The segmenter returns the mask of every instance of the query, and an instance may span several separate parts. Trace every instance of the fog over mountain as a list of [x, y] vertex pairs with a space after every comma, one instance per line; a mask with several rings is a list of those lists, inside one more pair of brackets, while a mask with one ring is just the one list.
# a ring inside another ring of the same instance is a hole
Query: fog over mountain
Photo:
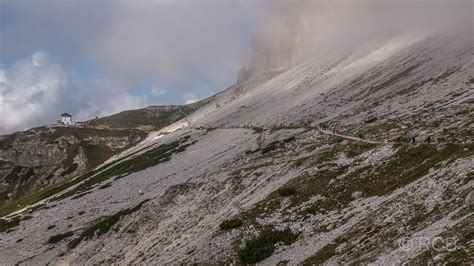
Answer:
[[[449, 28], [454, 25], [472, 25], [472, 0], [453, 0], [381, 1], [371, 0], [227, 1], [7, 1], [0, 2], [0, 79], [0, 132], [6, 133], [52, 122], [60, 112], [68, 111], [80, 120], [153, 104], [173, 104], [188, 103], [211, 95], [234, 83], [237, 71], [242, 67], [272, 68], [261, 64], [271, 65], [285, 68], [322, 53], [347, 50], [401, 34], [421, 34], [443, 27]], [[33, 63], [40, 54], [46, 63], [42, 66]]]
[[[66, 113], [59, 123], [0, 136], [0, 259], [5, 265], [255, 265], [468, 265], [473, 261], [474, 203], [474, 42], [472, 0], [378, 0], [144, 1], [39, 1], [1, 1], [0, 131], [7, 132], [52, 122], [64, 110], [72, 114], [75, 121], [98, 115], [103, 117], [74, 125]], [[139, 107], [174, 103], [181, 105]]]

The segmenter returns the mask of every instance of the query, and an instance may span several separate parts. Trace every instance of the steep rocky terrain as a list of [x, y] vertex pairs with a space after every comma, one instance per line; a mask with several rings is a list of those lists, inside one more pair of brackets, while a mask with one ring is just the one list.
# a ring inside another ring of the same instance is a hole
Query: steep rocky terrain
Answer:
[[[102, 264], [193, 264], [245, 263], [282, 264], [369, 264], [389, 265], [402, 263], [421, 264], [470, 264], [474, 259], [473, 220], [474, 196], [473, 91], [474, 81], [472, 56], [474, 52], [472, 28], [446, 34], [402, 35], [347, 52], [325, 53], [286, 71], [272, 75], [269, 80], [255, 87], [233, 86], [187, 117], [149, 135], [145, 140], [108, 160], [97, 168], [37, 197], [37, 203], [0, 220], [0, 254], [5, 264]], [[393, 134], [417, 136], [416, 143], [390, 142]], [[317, 129], [322, 122], [341, 129], [339, 135]], [[430, 135], [434, 142], [423, 142]]]
[[136, 130], [114, 130], [87, 128], [56, 127], [43, 127], [17, 133], [3, 137], [0, 153], [0, 203], [17, 199], [41, 188], [60, 182], [66, 178], [74, 176], [94, 168], [111, 156], [137, 143], [146, 137], [146, 133]]
[[125, 111], [114, 115], [88, 121], [84, 126], [74, 127], [51, 126], [37, 128], [0, 137], [0, 204], [8, 203], [21, 198], [33, 192], [62, 182], [66, 179], [76, 176], [94, 168], [116, 154], [136, 144], [147, 136], [149, 131], [160, 129], [182, 119], [211, 100], [207, 99], [192, 104], [181, 106], [152, 106], [142, 109]]
[[87, 124], [88, 127], [117, 129], [136, 129], [146, 131], [158, 130], [175, 122], [187, 116], [192, 113], [200, 107], [210, 102], [213, 97], [187, 105], [163, 106], [151, 106], [141, 109], [124, 111], [120, 113], [109, 116], [88, 121]]

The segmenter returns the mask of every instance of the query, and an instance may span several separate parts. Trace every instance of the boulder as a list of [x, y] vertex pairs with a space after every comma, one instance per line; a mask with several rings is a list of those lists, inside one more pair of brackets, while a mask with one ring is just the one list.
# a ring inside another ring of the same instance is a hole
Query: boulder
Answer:
[[436, 147], [437, 151], [440, 151], [446, 148], [446, 144], [437, 144]]
[[470, 192], [467, 196], [465, 200], [465, 205], [470, 208], [473, 209], [474, 209], [474, 190]]
[[359, 198], [362, 197], [363, 193], [360, 191], [355, 191], [357, 192], [353, 192], [351, 196], [354, 200]]

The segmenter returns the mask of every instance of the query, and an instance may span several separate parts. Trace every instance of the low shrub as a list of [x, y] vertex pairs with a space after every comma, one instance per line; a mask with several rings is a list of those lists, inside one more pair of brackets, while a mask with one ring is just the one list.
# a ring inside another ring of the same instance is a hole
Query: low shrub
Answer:
[[19, 225], [20, 221], [21, 220], [17, 217], [11, 219], [10, 220], [1, 218], [0, 219], [0, 233], [3, 232], [7, 232], [7, 233], [12, 230], [13, 230], [13, 228]]
[[77, 163], [74, 163], [66, 169], [61, 173], [61, 177], [62, 176], [68, 175], [72, 173], [77, 169], [78, 165]]
[[223, 230], [229, 230], [234, 229], [239, 227], [244, 223], [239, 219], [232, 219], [228, 220], [224, 220], [220, 225], [220, 229]]
[[103, 217], [94, 224], [85, 229], [78, 237], [72, 240], [68, 244], [68, 249], [74, 249], [81, 241], [91, 239], [95, 235], [100, 236], [108, 232], [122, 217], [132, 213], [140, 209], [144, 203], [148, 201], [149, 199], [143, 201], [136, 206], [132, 208], [122, 210], [112, 215]]
[[64, 239], [69, 237], [73, 236], [74, 233], [71, 231], [64, 233], [55, 235], [50, 237], [48, 240], [48, 243], [53, 244], [59, 242]]
[[296, 189], [292, 187], [286, 187], [278, 189], [278, 194], [283, 197], [288, 197], [292, 195], [296, 194]]
[[112, 186], [112, 182], [109, 182], [99, 187], [99, 189], [105, 189]]
[[239, 256], [242, 262], [251, 264], [256, 263], [272, 255], [274, 251], [275, 246], [278, 242], [282, 242], [286, 245], [289, 245], [295, 242], [298, 236], [298, 235], [293, 233], [290, 229], [281, 230], [277, 230], [270, 228], [266, 228], [261, 232], [259, 236], [253, 239], [246, 241], [245, 246], [239, 250]]

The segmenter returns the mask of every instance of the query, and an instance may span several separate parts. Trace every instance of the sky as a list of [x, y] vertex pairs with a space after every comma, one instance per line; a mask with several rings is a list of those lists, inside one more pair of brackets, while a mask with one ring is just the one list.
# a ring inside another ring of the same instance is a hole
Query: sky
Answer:
[[248, 4], [238, 1], [162, 1], [140, 0], [136, 1], [40, 0], [34, 1], [0, 0], [0, 134], [56, 122], [62, 112], [72, 113], [74, 120], [79, 121], [115, 113], [123, 110], [139, 108], [151, 105], [186, 104], [208, 97], [229, 86], [235, 81], [238, 69], [248, 60], [250, 32], [257, 17], [258, 4]]
[[55, 122], [64, 111], [73, 115], [73, 120], [79, 121], [151, 105], [186, 104], [211, 96], [234, 83], [239, 69], [250, 62], [252, 36], [257, 33], [267, 38], [270, 45], [287, 33], [284, 25], [297, 14], [305, 19], [300, 30], [305, 36], [301, 54], [308, 57], [315, 51], [330, 47], [334, 49], [348, 49], [375, 38], [408, 30], [430, 29], [437, 25], [472, 22], [472, 0], [133, 0], [0, 0], [0, 135]]

